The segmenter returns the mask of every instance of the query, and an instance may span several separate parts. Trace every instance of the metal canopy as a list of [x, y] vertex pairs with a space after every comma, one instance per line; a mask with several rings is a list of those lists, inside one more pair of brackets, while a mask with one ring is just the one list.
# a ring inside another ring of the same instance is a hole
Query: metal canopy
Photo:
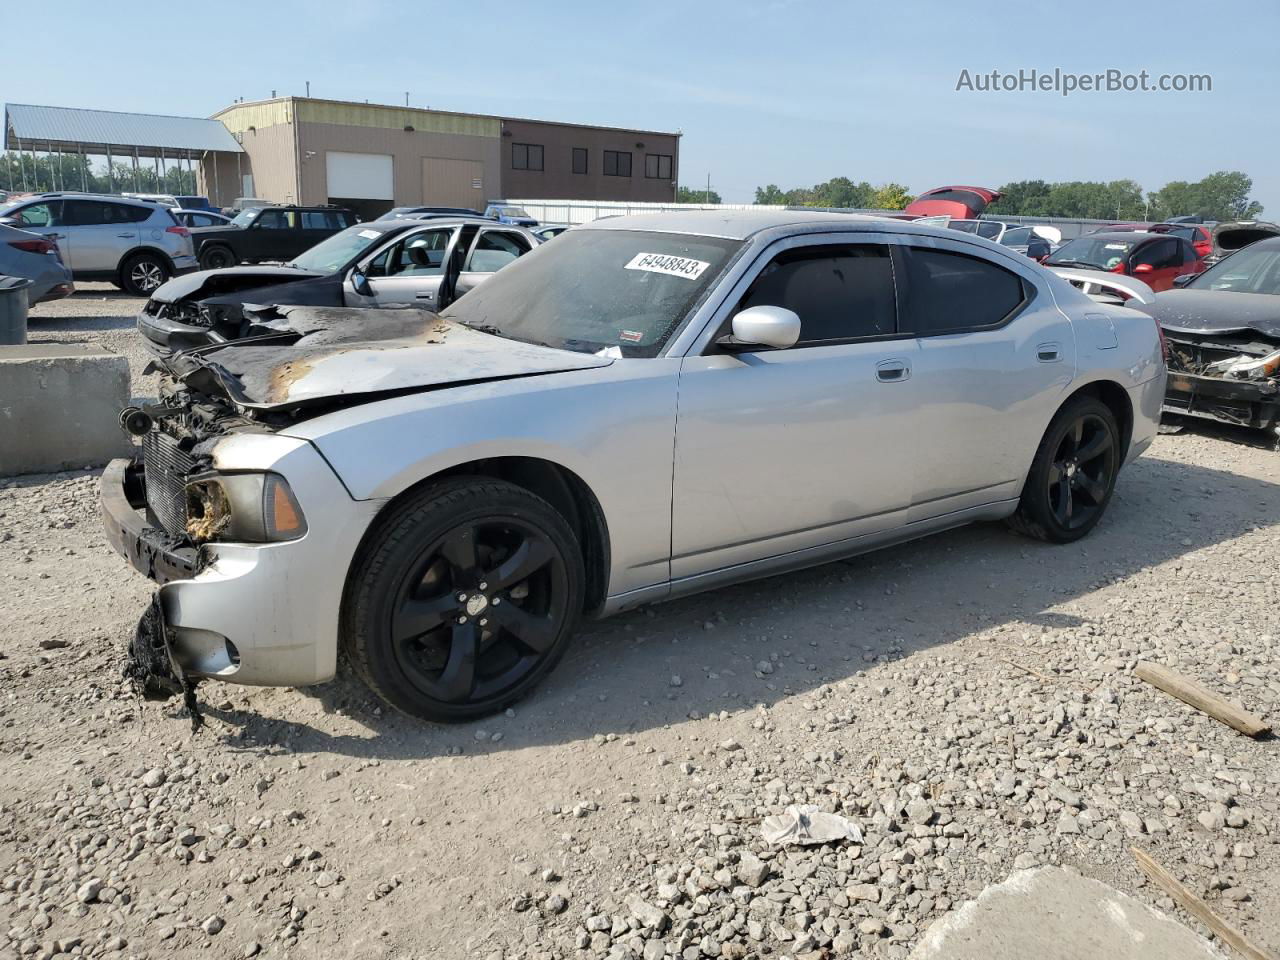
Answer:
[[5, 104], [4, 144], [6, 149], [32, 149], [95, 154], [118, 153], [141, 157], [166, 157], [208, 151], [240, 153], [242, 149], [230, 131], [219, 120], [20, 104]]

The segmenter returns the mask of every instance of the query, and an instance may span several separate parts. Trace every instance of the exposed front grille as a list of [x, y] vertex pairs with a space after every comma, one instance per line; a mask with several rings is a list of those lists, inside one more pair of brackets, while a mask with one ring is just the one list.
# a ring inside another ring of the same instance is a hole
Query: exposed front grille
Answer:
[[146, 497], [149, 508], [164, 530], [171, 534], [181, 534], [185, 529], [187, 517], [185, 485], [187, 477], [192, 471], [196, 463], [189, 453], [181, 449], [177, 440], [153, 428], [144, 435], [142, 444], [145, 473]]

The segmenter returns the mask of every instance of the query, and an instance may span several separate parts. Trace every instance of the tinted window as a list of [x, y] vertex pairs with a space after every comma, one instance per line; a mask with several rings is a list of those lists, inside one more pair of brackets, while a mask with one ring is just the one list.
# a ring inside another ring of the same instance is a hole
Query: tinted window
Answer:
[[754, 281], [738, 307], [777, 306], [793, 310], [801, 318], [800, 344], [893, 334], [896, 330], [894, 282], [890, 255], [885, 245], [863, 245], [811, 247], [788, 251], [773, 259]]
[[257, 229], [292, 229], [297, 215], [295, 211], [284, 211], [276, 209], [264, 209], [257, 217], [254, 224]]
[[541, 145], [512, 143], [512, 169], [539, 171], [543, 170], [543, 149]]
[[672, 174], [672, 157], [668, 155], [656, 155], [650, 154], [645, 156], [645, 176], [649, 178], [670, 179]]
[[585, 148], [575, 148], [572, 148], [572, 172], [575, 174], [588, 174], [588, 150]]
[[1167, 268], [1180, 265], [1183, 261], [1180, 241], [1174, 238], [1165, 238], [1153, 242], [1142, 247], [1133, 254], [1132, 265], [1148, 264], [1157, 269]]
[[628, 177], [632, 176], [632, 154], [628, 152], [610, 151], [604, 151], [603, 172], [605, 176], [617, 176]]
[[523, 237], [502, 231], [485, 231], [480, 236], [471, 254], [470, 259], [465, 269], [469, 271], [489, 273], [499, 270], [528, 250], [528, 246]]
[[1022, 281], [1013, 273], [983, 259], [937, 250], [910, 247], [904, 252], [905, 282], [901, 285], [903, 328], [922, 335], [995, 326], [1005, 320], [1025, 299]]
[[302, 219], [302, 228], [310, 230], [335, 230], [342, 229], [345, 225], [344, 220], [337, 211], [303, 211], [301, 215]]

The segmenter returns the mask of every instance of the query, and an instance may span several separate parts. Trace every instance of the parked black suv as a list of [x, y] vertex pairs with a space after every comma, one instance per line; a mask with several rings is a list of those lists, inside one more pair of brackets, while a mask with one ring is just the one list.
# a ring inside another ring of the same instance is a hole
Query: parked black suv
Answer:
[[280, 205], [244, 209], [227, 225], [190, 229], [196, 255], [202, 269], [219, 269], [242, 263], [291, 260], [317, 243], [356, 223], [356, 217], [348, 210], [331, 206], [310, 206]]

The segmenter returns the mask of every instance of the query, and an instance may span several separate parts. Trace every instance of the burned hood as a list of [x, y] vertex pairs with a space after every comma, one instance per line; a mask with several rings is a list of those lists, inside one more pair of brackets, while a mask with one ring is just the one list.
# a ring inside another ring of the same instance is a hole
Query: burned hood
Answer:
[[197, 271], [172, 278], [156, 289], [150, 298], [157, 301], [172, 303], [189, 298], [199, 299], [322, 276], [320, 273], [282, 266], [238, 266], [226, 268]]
[[1251, 330], [1271, 339], [1280, 339], [1280, 296], [1275, 295], [1190, 289], [1172, 289], [1157, 294], [1154, 303], [1140, 308], [1154, 316], [1163, 328], [1173, 332], [1199, 334], [1222, 334], [1245, 330]]
[[311, 407], [331, 407], [347, 398], [372, 399], [448, 386], [609, 366], [609, 358], [515, 341], [481, 331], [418, 309], [280, 307], [278, 342], [257, 338], [234, 341], [177, 355], [164, 362], [172, 373], [196, 390], [223, 393], [240, 406], [251, 410], [282, 412]]

